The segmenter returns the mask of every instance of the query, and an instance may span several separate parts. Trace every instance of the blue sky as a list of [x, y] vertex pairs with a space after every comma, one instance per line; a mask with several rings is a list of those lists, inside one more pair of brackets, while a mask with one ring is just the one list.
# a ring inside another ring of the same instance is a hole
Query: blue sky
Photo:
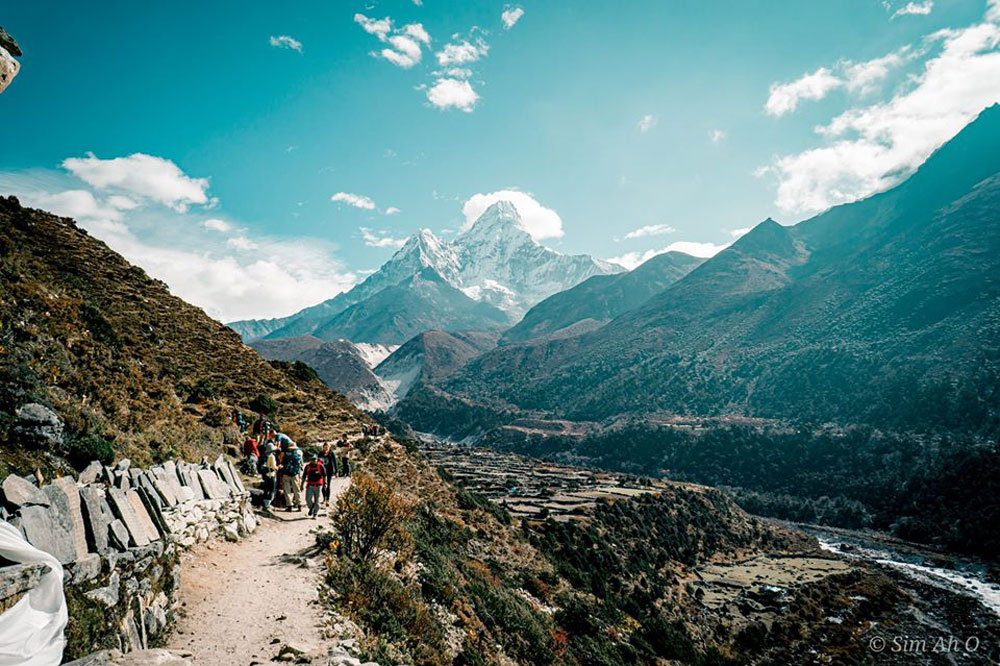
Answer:
[[22, 44], [21, 74], [0, 97], [0, 191], [78, 219], [86, 228], [220, 319], [283, 315], [336, 294], [381, 264], [407, 235], [425, 226], [448, 239], [500, 191], [517, 190], [527, 230], [554, 249], [618, 260], [628, 266], [671, 247], [708, 255], [768, 215], [786, 224], [891, 185], [990, 103], [1000, 100], [1000, 0], [793, 2], [520, 2], [324, 2], [290, 3], [198, 2], [4, 3], [0, 23]]

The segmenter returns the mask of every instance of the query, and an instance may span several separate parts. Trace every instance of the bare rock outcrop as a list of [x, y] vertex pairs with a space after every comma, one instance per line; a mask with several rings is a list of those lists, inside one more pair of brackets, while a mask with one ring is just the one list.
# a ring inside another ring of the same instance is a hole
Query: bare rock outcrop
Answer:
[[14, 38], [0, 26], [0, 92], [4, 91], [19, 72], [20, 65], [14, 56], [21, 56], [22, 52]]

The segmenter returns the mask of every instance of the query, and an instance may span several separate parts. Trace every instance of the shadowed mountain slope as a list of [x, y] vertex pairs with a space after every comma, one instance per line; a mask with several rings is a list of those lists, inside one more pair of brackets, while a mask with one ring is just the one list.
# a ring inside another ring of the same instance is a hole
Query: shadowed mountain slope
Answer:
[[693, 270], [703, 260], [678, 252], [668, 252], [653, 257], [630, 272], [613, 275], [595, 276], [570, 289], [554, 294], [529, 310], [521, 321], [502, 335], [502, 342], [509, 343], [552, 337], [568, 337], [596, 329], [619, 315], [640, 305]]

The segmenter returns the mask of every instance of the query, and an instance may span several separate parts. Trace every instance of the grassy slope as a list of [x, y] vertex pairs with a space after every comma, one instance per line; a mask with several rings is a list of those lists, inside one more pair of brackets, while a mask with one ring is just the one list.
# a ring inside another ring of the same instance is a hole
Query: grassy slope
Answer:
[[[0, 443], [0, 476], [9, 471], [58, 467], [65, 451], [30, 451], [13, 440], [12, 426], [16, 409], [27, 402], [40, 402], [53, 408], [66, 423], [67, 447], [86, 446], [86, 438], [96, 436], [110, 443], [117, 455], [126, 455], [140, 462], [180, 455], [189, 458], [219, 452], [232, 406], [244, 409], [260, 393], [277, 401], [276, 420], [283, 428], [307, 439], [329, 438], [356, 427], [364, 417], [341, 396], [303, 373], [300, 379], [265, 362], [231, 330], [169, 292], [165, 284], [155, 280], [66, 219], [19, 206], [14, 198], [0, 200]], [[188, 402], [198, 383], [216, 397], [194, 404]]]

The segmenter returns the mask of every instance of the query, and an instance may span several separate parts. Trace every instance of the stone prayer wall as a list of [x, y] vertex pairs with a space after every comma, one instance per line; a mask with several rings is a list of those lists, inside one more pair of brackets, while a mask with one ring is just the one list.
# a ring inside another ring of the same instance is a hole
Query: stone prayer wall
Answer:
[[[110, 468], [94, 461], [77, 478], [63, 477], [39, 488], [32, 480], [11, 474], [0, 485], [0, 517], [18, 527], [32, 545], [53, 555], [63, 564], [70, 619], [67, 629], [67, 658], [82, 656], [104, 647], [128, 652], [153, 646], [170, 621], [179, 592], [179, 553], [195, 544], [219, 537], [234, 541], [253, 531], [257, 524], [248, 493], [232, 463], [221, 456], [213, 463], [168, 462], [143, 470], [132, 467], [127, 459]], [[22, 567], [0, 566], [0, 608], [7, 608], [27, 589], [32, 576]]]

